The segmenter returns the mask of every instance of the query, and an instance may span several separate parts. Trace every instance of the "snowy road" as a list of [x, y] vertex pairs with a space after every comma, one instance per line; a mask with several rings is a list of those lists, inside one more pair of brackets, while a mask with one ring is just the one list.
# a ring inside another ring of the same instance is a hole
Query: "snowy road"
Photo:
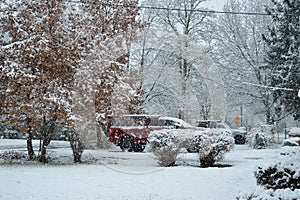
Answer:
[[[0, 150], [9, 150], [18, 149], [22, 149], [26, 150], [26, 140], [16, 139], [0, 139]], [[50, 149], [63, 148], [70, 148], [70, 146], [69, 142], [61, 141], [51, 141], [48, 148]], [[40, 141], [38, 140], [33, 140], [33, 145], [34, 149], [38, 149], [40, 145]]]

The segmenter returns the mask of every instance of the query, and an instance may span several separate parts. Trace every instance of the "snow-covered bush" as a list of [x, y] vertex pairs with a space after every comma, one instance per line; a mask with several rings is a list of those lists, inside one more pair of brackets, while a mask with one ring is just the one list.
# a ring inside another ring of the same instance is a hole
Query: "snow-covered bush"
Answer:
[[299, 189], [300, 189], [300, 154], [299, 149], [298, 151], [294, 151], [284, 154], [283, 155], [281, 160], [280, 158], [280, 162], [277, 162], [268, 166], [260, 167], [258, 169], [255, 173], [256, 178], [258, 184], [263, 186], [267, 188], [268, 189], [273, 189], [275, 190], [280, 189], [284, 189], [288, 188], [292, 190]]
[[299, 149], [291, 148], [288, 152], [282, 153], [280, 159], [277, 158], [274, 162], [265, 163], [264, 166], [260, 166], [255, 173], [254, 172], [258, 185], [263, 186], [256, 191], [251, 194], [246, 194], [241, 197], [236, 198], [242, 200], [273, 200], [284, 199], [295, 200], [299, 198], [300, 194], [300, 153]]
[[148, 138], [149, 142], [147, 146], [147, 149], [153, 152], [155, 156], [156, 156], [158, 160], [158, 164], [161, 166], [174, 166], [176, 161], [176, 158], [179, 153], [182, 146], [181, 142], [182, 143], [180, 139], [176, 137], [176, 133], [172, 130], [170, 129], [165, 130], [153, 131], [152, 131], [149, 136]]
[[231, 133], [227, 131], [224, 129], [208, 129], [199, 140], [199, 158], [201, 167], [208, 167], [213, 166], [216, 161], [219, 161], [223, 159], [226, 152], [228, 152], [233, 148], [234, 144], [234, 139]]
[[291, 189], [287, 188], [285, 189], [280, 189], [276, 190], [270, 189], [265, 190], [263, 189], [259, 189], [251, 194], [244, 194], [236, 198], [238, 200], [298, 200], [300, 195], [300, 191], [299, 189], [292, 191]]
[[191, 140], [187, 140], [186, 148], [188, 152], [193, 153], [197, 152], [197, 153], [199, 152], [201, 147], [203, 146], [201, 145], [203, 142], [204, 137], [202, 131], [200, 134], [196, 134]]
[[263, 149], [267, 148], [267, 145], [268, 147], [270, 143], [265, 133], [260, 132], [256, 133], [256, 134], [252, 136], [250, 146], [254, 148], [255, 149]]
[[247, 137], [247, 141], [250, 147], [254, 148], [255, 149], [264, 149], [270, 146], [275, 140], [274, 141], [274, 136], [272, 132], [272, 126], [268, 125], [259, 125], [261, 126], [252, 128], [250, 132]]
[[190, 152], [199, 152], [199, 156], [200, 162], [202, 167], [207, 167], [212, 166], [215, 162], [220, 160], [224, 158], [225, 153], [229, 151], [233, 148], [234, 143], [234, 139], [231, 133], [223, 129], [209, 129], [205, 132], [191, 129], [178, 129], [174, 130], [170, 129], [155, 131], [151, 132], [148, 139], [149, 143], [146, 148], [151, 151], [155, 154], [158, 159], [161, 166], [172, 166], [175, 164], [177, 156], [183, 148], [187, 149]]
[[7, 151], [3, 152], [1, 155], [0, 153], [0, 158], [1, 158], [5, 160], [16, 160], [25, 159], [26, 157], [27, 156], [23, 153], [22, 153], [15, 151]]

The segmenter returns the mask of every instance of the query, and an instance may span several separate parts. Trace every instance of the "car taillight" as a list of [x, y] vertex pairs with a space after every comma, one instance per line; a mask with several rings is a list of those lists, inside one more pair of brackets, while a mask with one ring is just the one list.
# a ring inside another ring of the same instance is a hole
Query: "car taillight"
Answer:
[[108, 131], [109, 136], [113, 135], [113, 131], [114, 133], [113, 129], [109, 129], [109, 133]]

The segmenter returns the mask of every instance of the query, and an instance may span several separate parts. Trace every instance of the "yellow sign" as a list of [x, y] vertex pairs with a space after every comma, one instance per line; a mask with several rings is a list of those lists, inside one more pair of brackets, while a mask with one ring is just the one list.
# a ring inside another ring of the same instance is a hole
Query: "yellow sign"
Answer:
[[235, 119], [236, 126], [240, 126], [240, 117], [238, 116], [236, 116]]

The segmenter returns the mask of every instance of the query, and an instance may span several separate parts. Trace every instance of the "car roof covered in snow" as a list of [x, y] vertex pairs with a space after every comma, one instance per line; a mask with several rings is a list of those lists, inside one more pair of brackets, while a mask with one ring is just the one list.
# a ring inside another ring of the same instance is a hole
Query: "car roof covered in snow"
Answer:
[[136, 118], [158, 118], [161, 116], [159, 115], [155, 115], [141, 114], [129, 114], [127, 115], [123, 115], [123, 117]]
[[161, 117], [158, 119], [163, 120], [168, 120], [172, 121], [177, 122], [185, 127], [193, 127], [193, 126], [186, 122], [178, 118], [170, 117]]
[[291, 134], [300, 134], [300, 128], [296, 127], [292, 127], [289, 132]]

